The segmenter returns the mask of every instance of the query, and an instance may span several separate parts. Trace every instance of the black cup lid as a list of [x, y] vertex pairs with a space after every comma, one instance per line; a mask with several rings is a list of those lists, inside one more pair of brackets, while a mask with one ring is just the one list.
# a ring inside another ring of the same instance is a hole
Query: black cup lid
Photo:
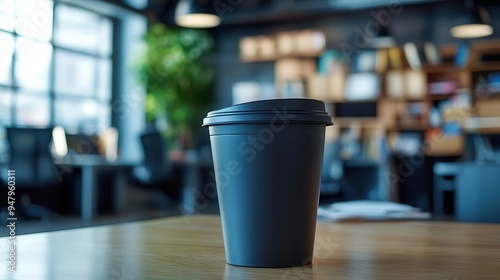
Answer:
[[238, 104], [208, 113], [206, 118], [203, 121], [203, 126], [243, 123], [266, 123], [274, 119], [286, 120], [292, 123], [322, 123], [326, 125], [333, 125], [331, 118], [325, 110], [325, 105], [323, 101], [312, 99], [296, 98], [294, 99], [270, 99], [244, 103]]

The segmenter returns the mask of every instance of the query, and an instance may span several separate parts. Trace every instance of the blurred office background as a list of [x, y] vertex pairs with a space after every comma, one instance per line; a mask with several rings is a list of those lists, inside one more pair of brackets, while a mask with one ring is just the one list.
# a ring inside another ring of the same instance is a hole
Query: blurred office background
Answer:
[[[307, 97], [324, 100], [335, 124], [327, 130], [320, 199], [320, 204], [363, 199], [402, 202], [432, 213], [434, 218], [479, 222], [499, 222], [500, 212], [496, 201], [500, 194], [499, 174], [500, 168], [500, 5], [491, 1], [449, 1], [285, 0], [275, 1], [131, 0], [85, 1], [3, 0], [0, 4], [0, 153], [2, 217], [8, 216], [10, 211], [26, 223], [25, 233], [183, 214], [218, 212], [208, 132], [199, 126], [208, 111], [241, 102], [270, 98]], [[195, 11], [212, 14], [196, 24], [208, 24], [199, 28], [182, 27], [181, 16]], [[15, 208], [9, 210], [7, 170], [16, 170]]]

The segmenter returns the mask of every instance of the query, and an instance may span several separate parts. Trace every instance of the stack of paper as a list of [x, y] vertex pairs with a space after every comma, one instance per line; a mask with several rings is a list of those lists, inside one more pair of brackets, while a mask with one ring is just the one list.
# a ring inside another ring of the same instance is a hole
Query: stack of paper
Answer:
[[318, 218], [324, 220], [336, 221], [357, 220], [400, 220], [404, 219], [417, 220], [423, 220], [431, 218], [431, 214], [426, 212], [421, 212], [420, 209], [407, 205], [393, 202], [381, 201], [373, 201], [361, 200], [363, 201], [340, 202], [325, 206], [320, 206], [318, 210]]

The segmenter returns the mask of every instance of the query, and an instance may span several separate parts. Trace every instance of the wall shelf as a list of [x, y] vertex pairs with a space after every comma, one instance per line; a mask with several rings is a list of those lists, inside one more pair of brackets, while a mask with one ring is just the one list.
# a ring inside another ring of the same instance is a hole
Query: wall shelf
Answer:
[[369, 126], [374, 126], [379, 124], [380, 122], [379, 118], [373, 117], [337, 117], [333, 120], [335, 124], [344, 125], [349, 125], [353, 123], [361, 123], [362, 125]]
[[475, 63], [475, 64], [470, 66], [467, 70], [471, 72], [485, 72], [500, 71], [500, 62], [480, 62], [479, 63]]
[[[322, 58], [321, 51], [283, 54], [276, 50], [274, 56], [246, 58], [242, 57], [243, 62], [275, 62], [275, 86], [279, 96], [283, 96], [284, 88], [290, 81], [302, 83], [307, 97], [323, 100], [330, 107], [335, 125], [329, 130], [337, 130], [331, 134], [338, 138], [342, 130], [351, 129], [359, 132], [362, 142], [368, 139], [372, 141], [381, 135], [386, 137], [413, 132], [421, 133], [426, 141], [430, 131], [440, 130], [429, 125], [429, 115], [432, 108], [438, 108], [437, 103], [455, 97], [459, 89], [468, 89], [473, 99], [477, 83], [487, 81], [488, 72], [500, 72], [500, 61], [485, 62], [477, 61], [485, 56], [480, 51], [486, 50], [490, 56], [495, 49], [486, 41], [472, 44], [469, 50], [469, 59], [465, 67], [458, 67], [452, 62], [447, 62], [437, 65], [424, 64], [421, 69], [411, 69], [403, 49], [399, 47], [374, 52], [376, 62], [371, 72], [366, 69], [360, 72], [376, 75], [379, 80], [378, 91], [372, 94], [379, 97], [360, 100], [349, 100], [345, 95], [349, 75], [359, 73], [359, 65], [354, 66], [348, 65], [333, 52]], [[428, 156], [460, 156], [463, 151], [463, 135], [457, 138], [447, 138], [445, 144], [436, 144]], [[476, 132], [500, 131], [500, 121], [489, 127], [476, 128]], [[480, 108], [488, 116], [496, 114], [489, 101]], [[447, 51], [451, 58], [456, 56], [457, 46], [448, 46], [442, 50]], [[487, 83], [482, 90], [488, 90], [488, 98], [498, 101], [496, 91], [492, 93]], [[446, 120], [447, 112], [444, 108], [440, 110], [442, 120]], [[472, 107], [465, 116], [482, 111]], [[329, 69], [329, 74], [317, 73], [317, 69]], [[443, 92], [443, 94], [430, 94], [430, 84], [435, 92]], [[380, 64], [380, 59], [386, 59], [385, 63]], [[471, 131], [470, 127], [463, 127], [467, 131]], [[483, 99], [476, 103], [485, 103]], [[325, 68], [325, 63], [330, 63], [328, 67]], [[352, 73], [347, 69], [353, 69]], [[441, 56], [446, 57], [444, 52]]]

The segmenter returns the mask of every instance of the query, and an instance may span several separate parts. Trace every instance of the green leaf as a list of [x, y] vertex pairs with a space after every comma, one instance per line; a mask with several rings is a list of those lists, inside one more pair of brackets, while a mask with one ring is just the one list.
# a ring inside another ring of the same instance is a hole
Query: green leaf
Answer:
[[138, 76], [145, 86], [147, 94], [146, 101], [146, 111], [148, 121], [154, 121], [159, 111], [166, 110], [169, 127], [174, 135], [188, 128], [192, 134], [199, 126], [202, 117], [206, 114], [213, 97], [213, 70], [211, 66], [203, 63], [201, 58], [213, 50], [214, 43], [212, 37], [207, 31], [191, 29], [181, 29], [170, 27], [157, 23], [150, 27], [145, 37], [145, 42], [148, 49], [138, 57], [136, 65]]

